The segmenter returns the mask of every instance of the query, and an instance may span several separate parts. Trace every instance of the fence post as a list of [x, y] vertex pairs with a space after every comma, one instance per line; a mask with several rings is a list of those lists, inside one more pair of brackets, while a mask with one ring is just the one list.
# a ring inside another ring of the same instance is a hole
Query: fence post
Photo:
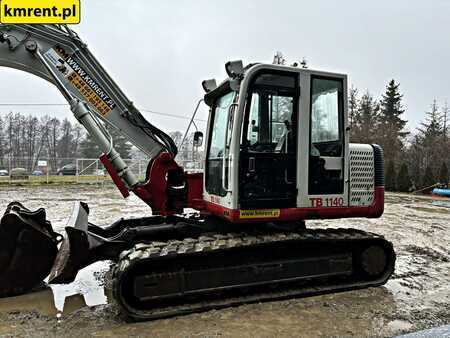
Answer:
[[11, 163], [11, 154], [9, 154], [9, 162], [8, 164], [9, 170], [8, 174], [9, 172], [8, 180], [9, 178], [9, 183], [11, 186], [11, 166], [12, 168]]

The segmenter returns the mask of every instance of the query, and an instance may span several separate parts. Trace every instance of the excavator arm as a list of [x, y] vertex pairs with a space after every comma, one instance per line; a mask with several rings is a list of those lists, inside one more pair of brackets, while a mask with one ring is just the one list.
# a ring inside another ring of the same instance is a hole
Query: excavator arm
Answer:
[[[54, 84], [67, 101], [74, 116], [81, 123], [103, 152], [99, 158], [124, 197], [128, 196], [131, 191], [151, 207], [154, 219], [135, 221], [124, 220], [106, 229], [88, 222], [88, 206], [81, 202], [77, 204], [66, 228], [67, 236], [63, 239], [61, 235], [53, 231], [44, 209], [32, 211], [17, 202], [11, 202], [0, 222], [0, 247], [4, 248], [0, 255], [0, 297], [22, 293], [35, 286], [49, 274], [51, 267], [50, 282], [71, 282], [79, 269], [99, 259], [117, 259], [119, 250], [129, 248], [135, 237], [139, 238], [155, 231], [154, 223], [181, 212], [186, 207], [198, 207], [202, 201], [202, 176], [198, 174], [187, 174], [174, 161], [178, 149], [169, 136], [148, 122], [112, 79], [77, 34], [66, 26], [56, 25], [0, 25], [0, 66], [17, 69], [40, 77]], [[105, 125], [116, 129], [150, 158], [145, 180], [141, 181], [135, 176], [115, 149], [113, 140]], [[165, 227], [156, 226], [156, 230], [165, 232]], [[33, 269], [28, 269], [28, 263], [32, 263]], [[173, 227], [168, 226], [169, 233]]]
[[[76, 33], [66, 26], [58, 25], [0, 25], [0, 66], [10, 67], [36, 75], [54, 84], [66, 99], [74, 116], [96, 141], [103, 153], [100, 159], [125, 198], [131, 190], [152, 207], [154, 213], [168, 214], [176, 212], [180, 203], [170, 201], [167, 192], [171, 186], [181, 189], [184, 183], [182, 171], [173, 160], [177, 153], [177, 148], [173, 141], [167, 134], [148, 122], [121, 90], [89, 50], [87, 46]], [[114, 147], [114, 142], [104, 124], [115, 128], [151, 159], [145, 182], [140, 182], [128, 167]], [[167, 181], [166, 177], [170, 177], [172, 182]]]

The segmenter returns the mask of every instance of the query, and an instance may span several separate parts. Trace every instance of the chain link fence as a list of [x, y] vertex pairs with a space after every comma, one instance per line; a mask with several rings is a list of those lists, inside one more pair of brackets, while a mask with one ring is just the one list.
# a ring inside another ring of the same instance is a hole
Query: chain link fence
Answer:
[[[23, 182], [34, 183], [43, 183], [41, 184], [62, 182], [73, 183], [100, 183], [111, 182], [111, 178], [101, 162], [98, 158], [41, 158], [37, 159], [23, 158], [8, 158], [4, 159], [0, 159], [0, 183], [19, 183]], [[129, 169], [142, 181], [145, 180], [149, 159], [142, 158], [140, 159], [125, 159]], [[203, 162], [199, 159], [177, 160], [179, 165], [189, 172], [203, 172]]]

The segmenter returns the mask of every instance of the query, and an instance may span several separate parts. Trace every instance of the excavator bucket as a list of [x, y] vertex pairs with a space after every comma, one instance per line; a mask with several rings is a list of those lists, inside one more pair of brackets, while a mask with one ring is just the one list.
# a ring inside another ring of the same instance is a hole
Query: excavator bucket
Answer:
[[[89, 209], [87, 204], [82, 202], [76, 202], [71, 216], [65, 229], [66, 236], [61, 245], [49, 276], [49, 283], [56, 284], [66, 284], [74, 281], [79, 270], [99, 260], [117, 260], [120, 252], [134, 243], [127, 240], [127, 231], [125, 231], [123, 221], [117, 222], [111, 226], [103, 228], [88, 222]], [[107, 237], [111, 234], [111, 238]]]
[[12, 202], [8, 206], [0, 222], [0, 297], [7, 297], [24, 293], [40, 285], [48, 275], [54, 262], [58, 250], [57, 245], [63, 237], [54, 231], [49, 221], [46, 220], [46, 215], [45, 210], [41, 208], [35, 211], [31, 211], [18, 202]]
[[72, 282], [75, 278], [79, 270], [89, 264], [88, 262], [90, 254], [89, 248], [90, 248], [88, 237], [88, 218], [89, 210], [87, 204], [80, 202], [75, 204], [72, 215], [65, 229], [67, 235], [62, 243], [49, 277], [49, 283], [54, 283], [59, 284]]

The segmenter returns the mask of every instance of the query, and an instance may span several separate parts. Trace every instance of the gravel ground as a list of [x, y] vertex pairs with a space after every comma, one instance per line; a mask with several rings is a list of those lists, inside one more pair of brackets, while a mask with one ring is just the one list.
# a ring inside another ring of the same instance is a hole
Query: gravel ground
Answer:
[[[377, 219], [361, 219], [307, 222], [308, 227], [351, 227], [382, 234], [393, 243], [397, 254], [396, 272], [387, 284], [382, 287], [275, 302], [247, 305], [143, 323], [126, 323], [120, 316], [116, 308], [110, 301], [110, 291], [105, 286], [105, 278], [109, 270], [109, 262], [99, 262], [81, 271], [73, 284], [56, 286], [18, 297], [0, 299], [0, 336], [48, 337], [55, 336], [77, 337], [94, 336], [177, 337], [290, 337], [294, 336], [305, 337], [386, 337], [450, 323], [450, 202], [434, 203], [430, 198], [406, 195], [388, 194], [384, 217]], [[61, 232], [70, 214], [73, 202], [79, 200], [87, 202], [91, 208], [90, 221], [101, 225], [109, 223], [120, 217], [134, 217], [151, 214], [149, 208], [133, 196], [124, 201], [113, 186], [24, 187], [0, 186], [0, 213], [11, 200], [18, 200], [31, 209], [45, 207], [55, 229]]]

